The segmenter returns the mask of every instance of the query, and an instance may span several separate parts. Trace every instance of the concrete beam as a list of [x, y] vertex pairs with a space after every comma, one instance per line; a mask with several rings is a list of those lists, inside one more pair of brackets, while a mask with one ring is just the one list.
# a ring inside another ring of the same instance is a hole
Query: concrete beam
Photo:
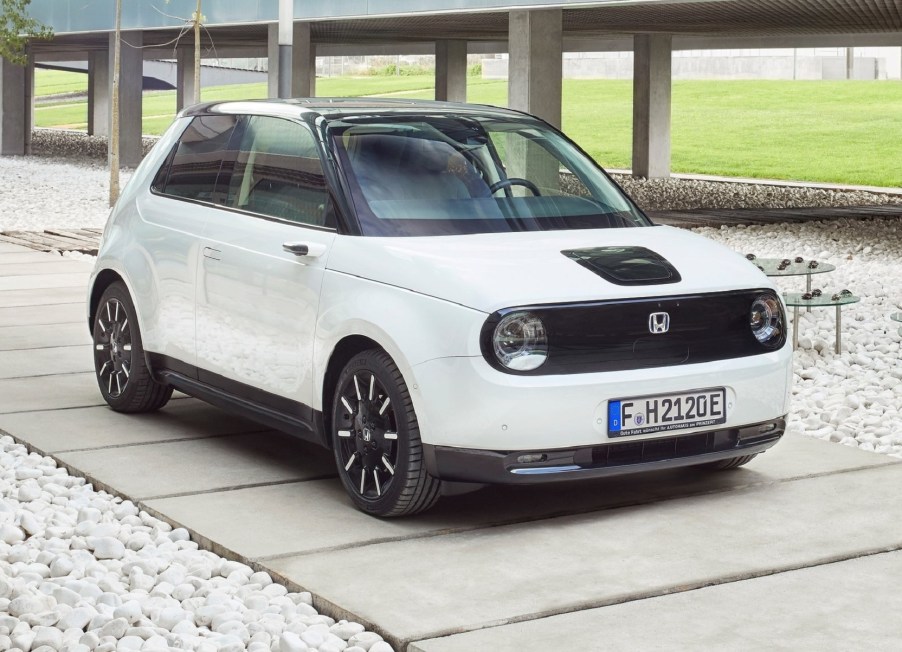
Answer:
[[194, 55], [193, 50], [182, 49], [177, 50], [176, 71], [176, 90], [177, 110], [179, 111], [186, 107], [195, 103]]
[[88, 135], [108, 136], [110, 132], [111, 86], [111, 56], [109, 50], [90, 52], [88, 56]]
[[0, 57], [0, 155], [7, 156], [24, 155], [26, 151], [26, 82], [27, 76], [25, 68], [11, 63], [4, 58]]
[[[136, 167], [143, 158], [142, 138], [143, 70], [143, 32], [139, 31], [122, 32], [122, 44], [120, 52], [119, 97], [119, 132], [120, 166], [125, 167]], [[110, 34], [110, 80], [113, 76], [113, 49], [115, 42], [115, 34]]]
[[541, 118], [560, 128], [561, 123], [562, 63], [562, 13], [560, 9], [544, 9], [540, 10], [512, 10], [509, 15], [509, 37], [510, 61], [508, 103], [509, 108], [525, 111]]
[[632, 169], [634, 176], [650, 178], [666, 178], [670, 176], [671, 146], [671, 36], [641, 34], [634, 37], [633, 137]]
[[435, 43], [435, 99], [443, 101], [465, 102], [467, 95], [467, 42], [463, 40], [440, 40]]

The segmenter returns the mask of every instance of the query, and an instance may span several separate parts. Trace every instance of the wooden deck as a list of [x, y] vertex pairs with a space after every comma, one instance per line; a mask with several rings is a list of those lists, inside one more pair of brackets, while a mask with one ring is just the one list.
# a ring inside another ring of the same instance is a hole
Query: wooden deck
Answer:
[[0, 242], [4, 242], [23, 246], [43, 252], [78, 252], [93, 255], [97, 255], [102, 229], [96, 228], [83, 228], [81, 229], [48, 229], [39, 232], [23, 231], [10, 231], [0, 232]]
[[[754, 209], [713, 209], [678, 211], [646, 211], [655, 223], [685, 228], [700, 227], [718, 227], [724, 225], [752, 225], [800, 222], [844, 218], [855, 219], [882, 218], [902, 218], [902, 204], [893, 205], [834, 208]], [[102, 230], [97, 228], [76, 229], [47, 229], [41, 232], [15, 231], [0, 232], [0, 242], [7, 242], [46, 252], [53, 251], [61, 252], [74, 251], [96, 256]]]

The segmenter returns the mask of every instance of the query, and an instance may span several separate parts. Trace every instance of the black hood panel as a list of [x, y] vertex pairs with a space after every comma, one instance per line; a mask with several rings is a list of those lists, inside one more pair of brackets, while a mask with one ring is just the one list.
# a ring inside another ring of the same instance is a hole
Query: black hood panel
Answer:
[[671, 263], [660, 255], [644, 247], [597, 247], [593, 248], [565, 250], [561, 253], [606, 280], [616, 285], [629, 286], [669, 284], [681, 281], [681, 276]]

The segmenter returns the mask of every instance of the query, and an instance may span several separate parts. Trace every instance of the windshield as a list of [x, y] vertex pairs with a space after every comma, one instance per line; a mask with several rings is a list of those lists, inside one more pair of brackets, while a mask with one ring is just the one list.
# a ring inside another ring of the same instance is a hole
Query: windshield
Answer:
[[409, 236], [551, 230], [637, 227], [651, 225], [608, 177], [569, 140], [535, 120], [488, 117], [433, 115], [344, 118], [329, 124], [329, 136], [347, 180], [363, 234], [373, 236]]

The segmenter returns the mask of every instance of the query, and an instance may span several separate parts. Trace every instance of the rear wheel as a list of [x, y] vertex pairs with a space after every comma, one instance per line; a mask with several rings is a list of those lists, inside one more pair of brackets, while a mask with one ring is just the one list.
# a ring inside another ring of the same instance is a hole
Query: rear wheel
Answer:
[[728, 470], [738, 468], [745, 465], [757, 457], [757, 454], [753, 454], [749, 455], [741, 456], [708, 463], [701, 466], [711, 470]]
[[94, 359], [96, 376], [103, 398], [114, 410], [122, 412], [147, 412], [157, 410], [167, 403], [173, 391], [171, 387], [154, 381], [146, 365], [141, 337], [132, 301], [123, 283], [115, 282], [106, 289], [100, 299], [93, 326]]
[[332, 407], [332, 440], [337, 469], [343, 485], [357, 507], [368, 513], [385, 517], [399, 516], [421, 512], [433, 506], [440, 496], [441, 482], [427, 473], [416, 417], [407, 387], [396, 365], [385, 351], [374, 349], [357, 354], [345, 367], [338, 379]]

